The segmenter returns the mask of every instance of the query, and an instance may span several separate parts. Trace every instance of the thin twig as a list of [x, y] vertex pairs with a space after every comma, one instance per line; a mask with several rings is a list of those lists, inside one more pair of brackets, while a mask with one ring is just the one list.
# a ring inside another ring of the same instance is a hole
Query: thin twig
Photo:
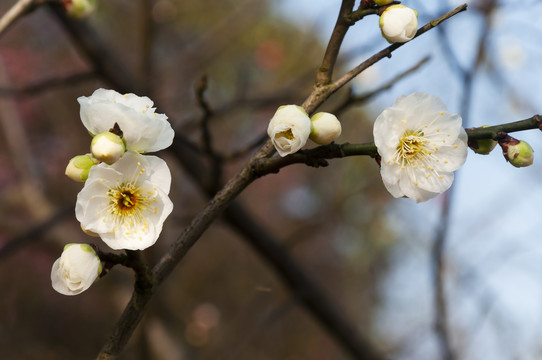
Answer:
[[208, 83], [206, 74], [199, 79], [195, 86], [196, 101], [203, 113], [200, 119], [201, 135], [204, 151], [206, 154], [211, 155], [215, 153], [213, 148], [212, 143], [211, 133], [209, 127], [209, 120], [213, 113], [210, 106], [205, 98], [205, 92], [207, 89], [207, 85]]
[[392, 78], [392, 79], [382, 85], [376, 89], [364, 94], [356, 96], [350, 94], [343, 102], [339, 104], [330, 112], [336, 115], [343, 111], [348, 107], [352, 105], [361, 104], [366, 102], [383, 92], [390, 89], [398, 83], [404, 78], [420, 69], [421, 67], [429, 61], [430, 57], [428, 56], [422, 59], [417, 63], [413, 66]]
[[[303, 105], [306, 111], [310, 114], [326, 99], [345, 85], [362, 72], [381, 60], [386, 57], [390, 57], [394, 51], [406, 43], [395, 43], [380, 51], [348, 72], [336, 81], [328, 85], [315, 86], [314, 90], [306, 100]], [[418, 37], [437, 26], [448, 19], [467, 9], [467, 4], [463, 4], [435, 20], [431, 21], [418, 30], [414, 38]]]
[[46, 220], [31, 228], [23, 234], [17, 236], [8, 241], [0, 250], [0, 260], [9, 256], [24, 246], [41, 239], [43, 235], [67, 217], [68, 215], [73, 214], [74, 205], [70, 205], [58, 210]]
[[260, 147], [267, 141], [268, 137], [267, 133], [262, 133], [261, 135], [256, 138], [251, 142], [244, 148], [236, 151], [234, 151], [229, 154], [223, 155], [222, 157], [225, 161], [237, 159], [241, 157], [243, 157], [247, 155], [256, 149]]
[[[378, 154], [377, 149], [373, 142], [360, 144], [352, 144], [348, 143], [340, 144], [333, 143], [307, 150], [302, 150], [284, 157], [276, 156], [260, 159], [257, 164], [254, 170], [258, 176], [263, 176], [269, 174], [276, 173], [282, 168], [294, 164], [304, 164], [313, 167], [323, 167], [328, 165], [327, 160], [352, 156], [368, 156], [376, 158]], [[504, 133], [508, 133], [533, 129], [539, 129], [542, 119], [541, 115], [536, 115], [527, 119], [505, 124], [481, 128], [471, 128], [466, 130], [469, 139], [497, 139]]]
[[333, 70], [335, 65], [342, 42], [348, 30], [352, 23], [349, 19], [351, 13], [354, 5], [354, 0], [343, 0], [341, 6], [337, 20], [329, 41], [324, 55], [322, 63], [319, 68], [316, 75], [316, 86], [328, 85], [331, 82]]
[[451, 335], [449, 331], [449, 313], [447, 300], [445, 290], [445, 258], [444, 254], [448, 229], [450, 221], [450, 212], [455, 186], [449, 189], [444, 195], [439, 225], [437, 229], [432, 248], [432, 269], [434, 292], [434, 311], [435, 315], [434, 324], [434, 329], [444, 360], [453, 360], [457, 358], [456, 354], [451, 342]]
[[122, 93], [127, 93], [131, 92], [138, 93], [140, 92], [141, 85], [130, 76], [125, 66], [118, 61], [113, 55], [110, 50], [96, 33], [85, 21], [75, 21], [68, 17], [61, 5], [57, 3], [49, 2], [47, 7], [61, 24], [72, 39], [75, 46], [92, 62], [95, 72], [118, 91]]
[[56, 78], [47, 79], [35, 84], [30, 85], [19, 89], [15, 88], [0, 87], [0, 96], [4, 97], [13, 96], [33, 96], [52, 89], [67, 86], [72, 86], [85, 81], [93, 79], [96, 75], [93, 71], [88, 72], [84, 72]]
[[35, 5], [39, 3], [44, 2], [39, 0], [18, 0], [0, 19], [0, 35], [11, 25], [17, 20], [21, 17], [27, 12]]
[[[385, 57], [391, 57], [392, 52], [407, 43], [395, 43], [377, 53], [347, 73], [333, 84], [333, 92], [337, 90], [356, 76]], [[431, 21], [419, 29], [414, 37], [414, 39], [422, 35], [448, 19], [467, 9], [467, 4], [464, 4], [447, 13], [435, 20]]]
[[203, 113], [200, 122], [201, 132], [203, 147], [203, 152], [210, 158], [212, 163], [211, 170], [211, 174], [210, 179], [215, 183], [210, 186], [217, 189], [222, 176], [223, 164], [223, 157], [218, 154], [213, 147], [212, 135], [210, 130], [210, 126], [209, 122], [213, 114], [213, 112], [205, 97], [205, 92], [207, 89], [207, 76], [204, 74], [196, 84], [195, 88], [196, 100], [197, 104], [201, 108]]

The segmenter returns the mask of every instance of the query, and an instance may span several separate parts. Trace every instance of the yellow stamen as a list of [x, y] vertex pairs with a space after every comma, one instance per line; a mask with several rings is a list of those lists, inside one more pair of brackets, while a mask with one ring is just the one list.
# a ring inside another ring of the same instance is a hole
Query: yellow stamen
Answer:
[[296, 138], [293, 135], [291, 128], [286, 130], [278, 133], [276, 135], [277, 138], [284, 137], [288, 139], [289, 140], [293, 140]]

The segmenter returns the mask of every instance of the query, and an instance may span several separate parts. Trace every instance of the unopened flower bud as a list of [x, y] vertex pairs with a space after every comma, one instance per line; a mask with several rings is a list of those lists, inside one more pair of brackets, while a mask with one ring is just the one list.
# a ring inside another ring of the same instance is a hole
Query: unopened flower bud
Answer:
[[52, 267], [51, 276], [52, 287], [58, 292], [64, 295], [76, 295], [88, 289], [96, 280], [102, 271], [103, 267], [100, 259], [91, 245], [85, 244], [67, 244], [64, 248], [63, 252], [60, 258], [55, 261]]
[[[475, 153], [484, 155], [488, 155], [495, 147], [497, 143], [498, 142], [492, 139], [469, 139], [468, 141], [468, 145]], [[484, 128], [489, 126], [485, 125], [481, 127]]]
[[336, 116], [330, 113], [321, 112], [316, 114], [311, 117], [311, 128], [310, 139], [316, 143], [322, 145], [326, 145], [330, 143], [336, 139], [340, 135], [342, 130], [340, 121], [338, 120]]
[[534, 157], [534, 152], [530, 145], [526, 142], [522, 140], [518, 140], [507, 135], [499, 141], [500, 146], [501, 145], [505, 159], [510, 162], [513, 166], [518, 167], [524, 167], [529, 166], [533, 163]]
[[70, 17], [78, 19], [86, 17], [93, 13], [96, 7], [96, 0], [62, 0], [62, 3], [67, 13]]
[[122, 138], [117, 135], [110, 132], [105, 132], [94, 136], [94, 137], [91, 143], [91, 151], [93, 156], [100, 161], [104, 162], [111, 165], [121, 158], [126, 150], [125, 144]]
[[77, 182], [85, 182], [88, 177], [89, 172], [91, 167], [99, 163], [100, 162], [89, 154], [79, 155], [71, 159], [68, 164], [66, 168], [65, 173], [69, 178]]
[[267, 132], [280, 156], [284, 157], [289, 154], [295, 153], [305, 145], [309, 137], [311, 130], [311, 122], [306, 112], [302, 107], [294, 105], [285, 105], [279, 107], [269, 123]]
[[379, 24], [383, 37], [390, 43], [398, 42], [403, 43], [412, 39], [416, 35], [418, 23], [417, 20], [417, 11], [402, 5], [390, 5], [382, 14], [379, 20]]
[[389, 4], [393, 2], [395, 0], [374, 0], [374, 3], [379, 6], [381, 6]]

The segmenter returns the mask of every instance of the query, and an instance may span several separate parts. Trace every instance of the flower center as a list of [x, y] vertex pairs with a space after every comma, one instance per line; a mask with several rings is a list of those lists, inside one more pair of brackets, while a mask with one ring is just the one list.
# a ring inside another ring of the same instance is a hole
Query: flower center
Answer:
[[126, 191], [121, 193], [119, 198], [118, 201], [118, 205], [120, 209], [125, 210], [133, 207], [137, 205], [137, 200], [135, 195], [128, 191]]
[[124, 183], [126, 184], [121, 184], [115, 188], [111, 188], [107, 193], [109, 200], [108, 212], [116, 218], [117, 223], [128, 225], [140, 224], [144, 219], [144, 214], [145, 210], [149, 209], [151, 204], [151, 198], [144, 193], [141, 188], [131, 183]]
[[276, 137], [284, 137], [288, 139], [289, 140], [294, 140], [295, 138], [293, 134], [291, 129], [287, 129], [287, 130], [280, 132], [276, 134]]
[[419, 130], [415, 131], [407, 130], [400, 139], [400, 140], [395, 153], [395, 161], [403, 165], [406, 161], [407, 164], [412, 164], [419, 160], [420, 160], [431, 154], [431, 152], [427, 146], [430, 141], [425, 138], [423, 131]]

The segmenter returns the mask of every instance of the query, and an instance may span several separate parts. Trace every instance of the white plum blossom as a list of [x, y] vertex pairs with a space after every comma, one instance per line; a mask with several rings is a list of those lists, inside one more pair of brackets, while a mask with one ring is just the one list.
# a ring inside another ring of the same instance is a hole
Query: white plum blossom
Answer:
[[382, 35], [388, 42], [392, 43], [397, 42], [403, 43], [412, 39], [416, 35], [418, 23], [417, 20], [417, 11], [402, 5], [392, 5], [385, 10], [380, 17], [379, 21], [379, 25], [381, 29]]
[[295, 153], [305, 145], [309, 137], [311, 130], [311, 122], [309, 117], [302, 107], [294, 105], [285, 105], [278, 108], [278, 109], [270, 121], [267, 132], [280, 156], [284, 157], [289, 154]]
[[166, 115], [155, 113], [154, 102], [147, 97], [140, 97], [131, 93], [123, 95], [113, 90], [98, 89], [89, 97], [79, 97], [77, 101], [81, 104], [80, 113], [81, 119], [84, 125], [93, 136], [101, 133], [108, 132], [117, 123], [123, 134], [127, 150], [135, 151], [140, 153], [157, 151], [166, 148], [172, 144], [174, 133]]
[[311, 130], [310, 139], [316, 143], [322, 145], [326, 145], [330, 143], [339, 137], [342, 131], [341, 123], [340, 122], [335, 115], [325, 112], [319, 112], [311, 117]]
[[83, 230], [98, 234], [105, 243], [113, 249], [142, 250], [154, 244], [161, 233], [163, 223], [174, 207], [168, 196], [171, 183], [171, 175], [166, 163], [161, 159], [155, 156], [145, 156], [138, 153], [129, 151], [119, 160], [112, 165], [108, 165], [104, 163], [92, 167], [84, 187], [78, 195], [76, 205], [76, 217], [81, 224]]
[[89, 244], [67, 244], [64, 248], [62, 255], [54, 263], [52, 267], [51, 276], [52, 287], [58, 292], [64, 295], [76, 295], [86, 290], [96, 281], [102, 270], [102, 263], [94, 250]]
[[395, 198], [406, 196], [417, 202], [426, 201], [447, 190], [452, 184], [454, 177], [453, 172], [464, 164], [467, 154], [467, 136], [465, 131], [462, 127], [462, 118], [457, 114], [451, 113], [446, 110], [446, 105], [437, 97], [429, 94], [417, 92], [397, 99], [392, 107], [385, 109], [377, 118], [374, 125], [374, 141], [381, 159], [381, 174], [385, 187]]

